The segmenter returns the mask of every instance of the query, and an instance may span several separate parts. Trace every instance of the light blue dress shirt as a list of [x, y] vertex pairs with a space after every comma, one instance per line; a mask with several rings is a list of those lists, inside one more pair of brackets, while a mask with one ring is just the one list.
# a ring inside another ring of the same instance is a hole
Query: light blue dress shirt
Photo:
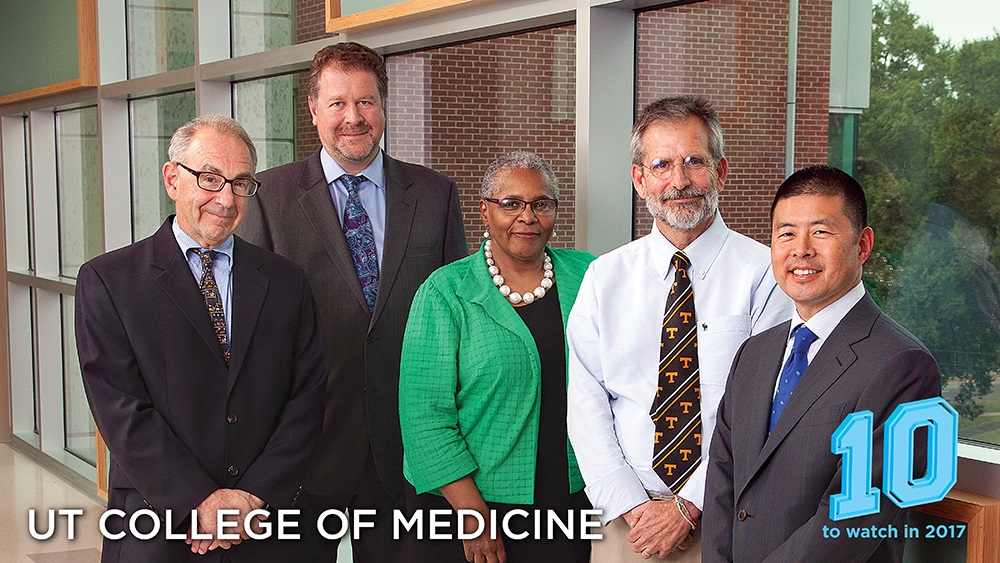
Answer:
[[[358, 186], [358, 193], [361, 203], [368, 215], [372, 225], [376, 248], [378, 263], [381, 271], [384, 243], [386, 218], [386, 186], [383, 154], [380, 150], [374, 160], [360, 173], [355, 176], [364, 176], [365, 180]], [[341, 166], [335, 162], [324, 149], [320, 151], [321, 162], [338, 218], [342, 221], [344, 212], [348, 199], [347, 190], [340, 178], [345, 172]]]
[[[234, 241], [234, 236], [230, 235], [228, 239], [218, 247], [211, 250], [216, 252], [213, 262], [213, 273], [223, 302], [226, 324], [227, 337], [231, 347], [234, 341], [232, 329], [232, 272]], [[172, 226], [173, 234], [187, 262], [196, 282], [200, 286], [202, 274], [202, 262], [200, 256], [192, 250], [204, 249], [192, 237], [182, 230], [175, 217]]]

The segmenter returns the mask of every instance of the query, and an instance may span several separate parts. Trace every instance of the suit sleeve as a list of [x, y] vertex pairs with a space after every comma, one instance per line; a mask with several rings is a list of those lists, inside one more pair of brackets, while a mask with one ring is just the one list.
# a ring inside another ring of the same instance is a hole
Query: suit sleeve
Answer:
[[100, 274], [88, 263], [79, 272], [76, 289], [76, 338], [84, 385], [94, 418], [118, 466], [150, 506], [162, 515], [166, 509], [185, 516], [219, 486], [195, 456], [181, 441], [154, 407], [128, 335], [117, 310], [117, 305]]
[[273, 250], [273, 244], [270, 233], [268, 222], [262, 202], [263, 196], [259, 194], [257, 196], [249, 197], [245, 214], [242, 222], [238, 228], [237, 232], [238, 236], [255, 245], [268, 250]]
[[[831, 495], [840, 493], [842, 483], [842, 459], [838, 458], [837, 470], [815, 514], [764, 560], [770, 562], [809, 560], [868, 561], [882, 540], [878, 538], [851, 538], [844, 532], [837, 539], [824, 537], [822, 527], [863, 528], [894, 526], [901, 531], [907, 511], [902, 510], [881, 492], [879, 513], [836, 522], [830, 519], [829, 499]], [[872, 410], [874, 424], [872, 458], [872, 486], [882, 489], [883, 477], [883, 435], [885, 422], [898, 404], [940, 396], [940, 375], [937, 364], [928, 351], [916, 348], [899, 351], [883, 363], [887, 368], [878, 373], [873, 373], [868, 385], [860, 397], [857, 410]], [[915, 464], [918, 468], [926, 463], [926, 448], [916, 447], [917, 457]]]
[[279, 508], [289, 506], [304, 478], [305, 464], [322, 429], [326, 383], [329, 366], [325, 345], [325, 338], [315, 302], [308, 284], [303, 275], [300, 305], [292, 359], [291, 390], [271, 437], [264, 449], [247, 468], [238, 487]]
[[449, 195], [448, 216], [445, 234], [443, 264], [449, 263], [469, 255], [469, 251], [465, 232], [457, 186], [454, 181], [449, 180]]
[[708, 464], [702, 520], [702, 556], [704, 562], [733, 561], [732, 544], [735, 495], [732, 443], [732, 423], [727, 405], [732, 399], [732, 388], [739, 361], [746, 343], [744, 342], [735, 356], [727, 382], [726, 390], [719, 404]]

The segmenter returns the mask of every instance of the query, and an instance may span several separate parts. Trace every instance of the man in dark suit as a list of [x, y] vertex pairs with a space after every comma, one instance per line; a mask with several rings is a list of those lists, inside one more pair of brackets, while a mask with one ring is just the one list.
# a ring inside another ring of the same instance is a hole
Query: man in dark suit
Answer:
[[[150, 237], [87, 262], [80, 270], [76, 291], [76, 336], [84, 383], [93, 414], [111, 453], [108, 507], [123, 511], [124, 518], [109, 518], [109, 532], [119, 532], [135, 511], [152, 509], [165, 524], [155, 538], [140, 542], [129, 532], [120, 540], [105, 539], [102, 561], [274, 561], [269, 542], [246, 541], [245, 516], [254, 509], [289, 508], [304, 478], [305, 461], [322, 423], [322, 392], [328, 368], [321, 325], [305, 275], [293, 262], [232, 236], [258, 186], [254, 178], [256, 151], [242, 126], [225, 116], [200, 116], [173, 134], [162, 176], [177, 211]], [[219, 509], [237, 509], [239, 516], [226, 518], [240, 523], [230, 539], [218, 534]], [[213, 539], [168, 540], [165, 534], [189, 532], [188, 518], [194, 508], [199, 530]]]
[[[317, 52], [311, 65], [308, 104], [323, 147], [308, 158], [261, 173], [262, 189], [250, 204], [240, 235], [303, 266], [314, 289], [327, 335], [331, 363], [324, 430], [313, 456], [311, 472], [298, 503], [306, 521], [319, 515], [325, 508], [375, 509], [374, 528], [360, 530], [360, 539], [352, 541], [355, 562], [405, 560], [406, 541], [392, 540], [392, 511], [406, 508], [398, 409], [398, 375], [403, 333], [410, 305], [417, 288], [436, 268], [468, 254], [456, 186], [451, 180], [429, 169], [395, 160], [378, 149], [385, 125], [387, 82], [384, 60], [370, 48], [354, 43], [339, 43]], [[337, 543], [313, 536], [303, 539], [314, 546], [312, 561], [335, 561]]]
[[[825, 537], [823, 528], [839, 526], [830, 519], [830, 496], [841, 492], [842, 458], [831, 453], [831, 436], [848, 414], [869, 409], [873, 413], [872, 486], [882, 487], [883, 424], [898, 404], [937, 396], [940, 392], [940, 375], [933, 357], [915, 337], [883, 313], [866, 293], [861, 280], [863, 264], [872, 252], [875, 234], [866, 224], [867, 206], [861, 186], [846, 173], [825, 165], [797, 171], [780, 186], [772, 204], [772, 267], [780, 288], [793, 299], [797, 308], [792, 320], [747, 340], [735, 358], [720, 408], [710, 454], [704, 515], [703, 554], [705, 561], [898, 561], [902, 558], [903, 536], [894, 539]], [[845, 521], [852, 527], [895, 526], [901, 532], [907, 512], [883, 497], [878, 513]], [[926, 459], [918, 455], [915, 464], [917, 476]]]

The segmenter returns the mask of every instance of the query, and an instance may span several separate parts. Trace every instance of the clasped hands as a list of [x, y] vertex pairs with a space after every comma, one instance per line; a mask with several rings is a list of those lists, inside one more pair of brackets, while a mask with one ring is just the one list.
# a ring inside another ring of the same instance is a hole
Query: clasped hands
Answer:
[[[663, 560], [670, 552], [686, 550], [691, 540], [692, 527], [681, 513], [673, 500], [650, 500], [639, 505], [623, 515], [631, 529], [627, 537], [633, 545], [633, 551], [642, 554], [643, 558], [648, 559], [655, 556]], [[701, 512], [696, 506], [686, 500], [680, 499], [684, 503], [695, 520], [700, 519]]]
[[[245, 525], [247, 516], [251, 511], [265, 507], [263, 501], [251, 493], [236, 489], [217, 489], [202, 501], [196, 508], [198, 520], [198, 535], [211, 535], [211, 539], [194, 539], [190, 531], [186, 540], [193, 553], [204, 554], [217, 548], [227, 549], [251, 537]], [[227, 515], [225, 528], [229, 530], [228, 534], [239, 535], [239, 539], [222, 539], [216, 536], [221, 529], [219, 520], [223, 519], [219, 510], [238, 510], [238, 522], [233, 521], [233, 514]], [[251, 531], [257, 534], [261, 532], [259, 517], [251, 520]]]

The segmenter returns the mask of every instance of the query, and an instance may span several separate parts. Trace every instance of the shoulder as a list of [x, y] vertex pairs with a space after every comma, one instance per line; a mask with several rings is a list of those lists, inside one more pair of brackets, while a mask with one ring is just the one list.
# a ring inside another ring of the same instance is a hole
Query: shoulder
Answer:
[[[484, 259], [481, 251], [452, 262], [440, 267], [429, 275], [422, 287], [434, 287], [443, 290], [452, 290], [457, 287], [475, 265]], [[483, 269], [487, 268], [484, 262]]]
[[271, 278], [280, 280], [286, 283], [296, 283], [300, 280], [304, 281], [306, 277], [303, 269], [293, 261], [283, 256], [255, 245], [236, 235], [234, 253], [234, 263], [238, 264], [242, 260], [246, 260], [253, 265], [259, 265], [262, 273]]
[[749, 338], [744, 342], [739, 357], [746, 353], [756, 358], [765, 356], [769, 354], [783, 354], [785, 349], [785, 342], [789, 335], [791, 321], [787, 320], [772, 327]]
[[[95, 274], [104, 279], [119, 278], [135, 280], [140, 269], [148, 268], [155, 255], [154, 235], [124, 247], [107, 252], [88, 261], [82, 265], [78, 277], [78, 284], [87, 282], [88, 277]], [[161, 246], [160, 252], [176, 250], [179, 255], [179, 248], [176, 244], [172, 247], [165, 244]], [[166, 255], [158, 257], [162, 261], [169, 260], [171, 256]]]
[[405, 162], [385, 155], [384, 160], [387, 181], [391, 180], [406, 184], [410, 182], [415, 186], [433, 189], [450, 190], [454, 183], [450, 178], [438, 172], [424, 166]]
[[318, 151], [306, 158], [275, 167], [262, 171], [257, 174], [257, 178], [263, 185], [267, 182], [282, 184], [296, 180], [304, 171], [311, 160], [315, 160], [317, 165], [319, 162]]
[[882, 346], [894, 348], [899, 351], [908, 350], [916, 350], [931, 354], [926, 347], [920, 340], [909, 331], [898, 323], [888, 315], [875, 306], [877, 313], [872, 328], [871, 337], [877, 339]]
[[648, 254], [651, 244], [650, 235], [646, 235], [599, 256], [593, 262], [593, 269], [608, 269], [613, 270], [624, 265], [641, 264], [646, 263], [645, 255]]
[[588, 267], [597, 257], [586, 251], [556, 248], [549, 248], [548, 251], [552, 258], [554, 265], [563, 269], [573, 271], [577, 271], [582, 275]]
[[722, 252], [726, 259], [749, 268], [771, 270], [770, 249], [765, 245], [738, 232], [727, 228], [726, 239], [723, 245]]

